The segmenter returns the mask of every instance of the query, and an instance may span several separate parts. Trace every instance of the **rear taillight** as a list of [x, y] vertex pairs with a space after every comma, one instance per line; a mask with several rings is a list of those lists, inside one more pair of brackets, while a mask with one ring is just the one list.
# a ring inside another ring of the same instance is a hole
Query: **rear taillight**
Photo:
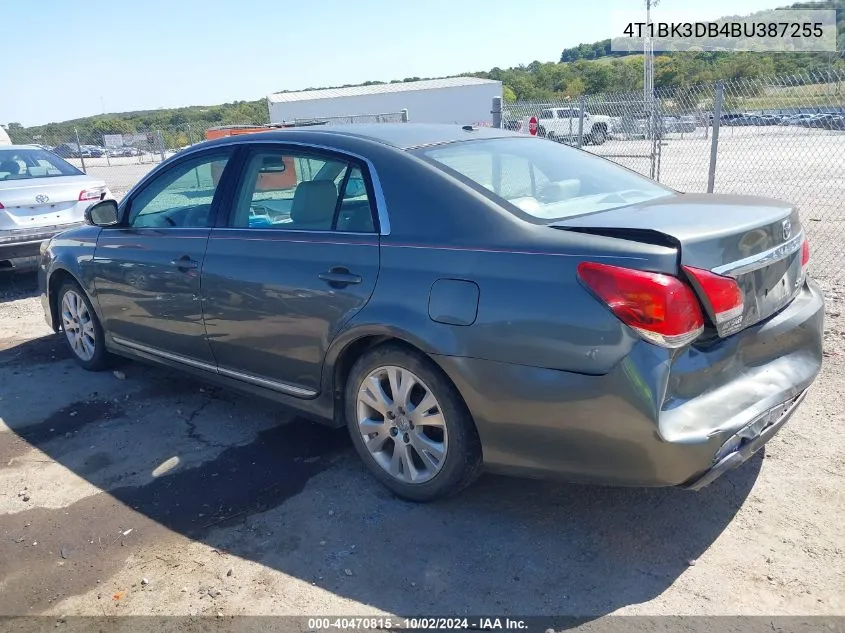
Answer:
[[700, 335], [703, 329], [703, 316], [693, 290], [677, 278], [664, 274], [647, 272], [591, 262], [581, 262], [577, 270], [580, 278], [611, 310], [623, 322], [635, 330], [647, 341], [669, 348], [676, 348], [688, 344]]
[[[805, 238], [802, 244], [801, 257], [801, 264], [802, 268], [806, 268], [808, 266], [810, 259], [810, 249], [809, 244], [807, 239]], [[0, 208], [2, 208], [1, 204]]]
[[94, 189], [90, 189], [82, 190], [79, 195], [78, 199], [79, 201], [94, 200], [101, 198], [105, 192], [105, 188], [98, 188]]
[[720, 336], [727, 336], [741, 329], [744, 311], [744, 295], [737, 282], [734, 278], [719, 275], [707, 270], [687, 266], [683, 266], [684, 271], [689, 275], [691, 281], [699, 290], [703, 300], [707, 303]]
[[1, 202], [0, 205], [0, 210], [4, 209], [5, 208]]

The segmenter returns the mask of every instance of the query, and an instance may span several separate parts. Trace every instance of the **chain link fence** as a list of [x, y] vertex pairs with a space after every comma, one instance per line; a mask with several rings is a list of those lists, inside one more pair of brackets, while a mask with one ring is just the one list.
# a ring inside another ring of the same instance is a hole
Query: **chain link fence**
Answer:
[[833, 281], [844, 279], [845, 251], [841, 246], [845, 240], [845, 72], [832, 70], [821, 74], [736, 80], [656, 90], [653, 98], [647, 99], [642, 92], [582, 96], [553, 102], [517, 102], [504, 105], [501, 112], [501, 127], [526, 131], [530, 117], [537, 117], [538, 134], [598, 154], [681, 191], [750, 194], [783, 199], [797, 204], [811, 244], [813, 275]]
[[292, 120], [270, 125], [264, 121], [248, 121], [233, 125], [215, 126], [193, 123], [171, 126], [136, 127], [132, 132], [75, 127], [57, 126], [55, 131], [44, 130], [36, 137], [19, 141], [38, 144], [52, 151], [89, 175], [102, 179], [117, 198], [124, 196], [134, 184], [156, 165], [181, 150], [203, 141], [238, 134], [274, 129], [343, 124], [408, 122], [408, 110], [397, 112]]

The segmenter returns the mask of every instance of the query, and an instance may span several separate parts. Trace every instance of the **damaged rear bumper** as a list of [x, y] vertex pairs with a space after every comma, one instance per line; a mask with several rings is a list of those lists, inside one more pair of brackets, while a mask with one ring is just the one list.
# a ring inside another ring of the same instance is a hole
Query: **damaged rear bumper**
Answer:
[[725, 339], [676, 351], [638, 342], [607, 375], [591, 375], [455, 356], [432, 356], [460, 389], [472, 414], [481, 440], [485, 467], [492, 471], [614, 485], [703, 487], [746, 460], [764, 445], [792, 416], [821, 369], [824, 302], [819, 288], [809, 280], [792, 303], [774, 316]]
[[739, 431], [724, 444], [716, 455], [714, 465], [703, 474], [680, 487], [690, 490], [699, 490], [705, 487], [727, 472], [741, 465], [763, 447], [780, 429], [791, 417], [807, 394], [806, 389], [798, 396], [769, 410], [753, 422]]

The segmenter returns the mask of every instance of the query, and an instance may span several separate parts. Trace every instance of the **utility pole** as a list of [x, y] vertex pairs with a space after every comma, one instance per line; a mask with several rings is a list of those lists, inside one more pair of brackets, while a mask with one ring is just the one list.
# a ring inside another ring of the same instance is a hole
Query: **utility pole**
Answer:
[[659, 3], [659, 0], [645, 0], [647, 14], [646, 19], [646, 33], [644, 41], [644, 108], [649, 118], [649, 133], [655, 132], [655, 122], [653, 118], [654, 75], [653, 58], [653, 44], [651, 36], [651, 9]]

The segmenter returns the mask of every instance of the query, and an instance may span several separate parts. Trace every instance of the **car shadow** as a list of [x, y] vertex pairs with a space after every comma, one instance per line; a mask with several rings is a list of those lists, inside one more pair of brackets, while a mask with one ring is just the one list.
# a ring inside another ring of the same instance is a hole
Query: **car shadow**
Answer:
[[[33, 547], [0, 559], [0, 568], [15, 579], [15, 590], [0, 596], [0, 613], [16, 608], [47, 609], [47, 597], [78, 594], [119, 571], [129, 549], [103, 546], [103, 540], [135, 526], [136, 543], [164, 538], [164, 528], [230, 554], [313, 584], [340, 597], [396, 614], [493, 614], [598, 616], [658, 597], [718, 538], [746, 499], [760, 470], [762, 454], [698, 493], [669, 489], [610, 488], [487, 476], [457, 496], [428, 505], [412, 504], [393, 497], [370, 477], [355, 455], [345, 431], [290, 417], [270, 403], [206, 385], [172, 371], [127, 362], [116, 377], [110, 371], [92, 375], [77, 368], [57, 338], [49, 335], [0, 352], [0, 377], [6, 386], [0, 414], [15, 441], [0, 443], [0, 464], [23, 470], [36, 449], [102, 492], [60, 505], [39, 506], [0, 516], [0, 538], [14, 537], [26, 527], [44, 547], [71, 551], [61, 575], [52, 564], [40, 567]], [[49, 401], [34, 398], [42, 384], [50, 384]]]

